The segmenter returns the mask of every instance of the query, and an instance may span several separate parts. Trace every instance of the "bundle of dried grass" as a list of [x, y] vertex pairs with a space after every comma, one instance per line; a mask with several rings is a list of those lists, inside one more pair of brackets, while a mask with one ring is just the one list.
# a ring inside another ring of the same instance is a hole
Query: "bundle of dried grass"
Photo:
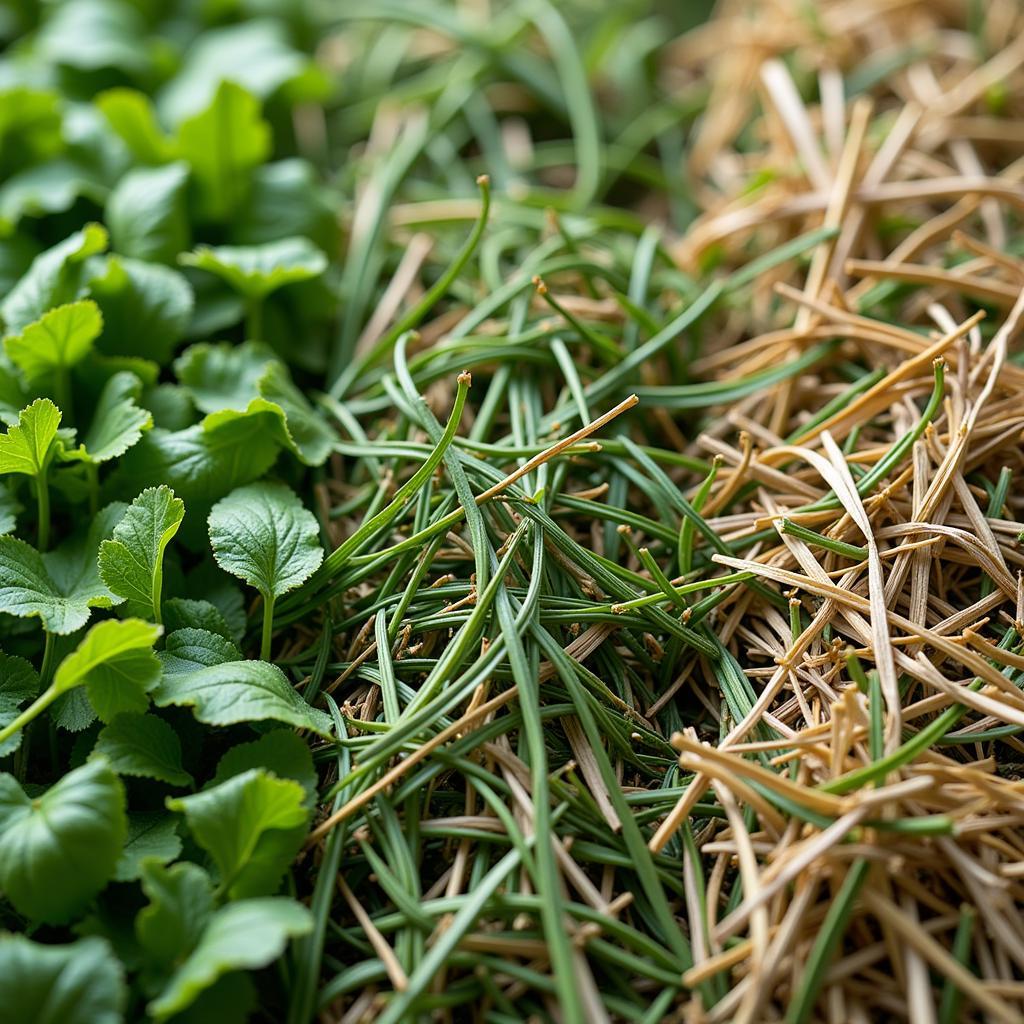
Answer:
[[[747, 307], [731, 311], [716, 347], [694, 367], [717, 380], [744, 377], [790, 360], [824, 340], [837, 346], [828, 375], [815, 368], [742, 398], [692, 448], [724, 460], [708, 500], [709, 525], [735, 548], [754, 543], [744, 558], [715, 554], [714, 561], [772, 585], [789, 598], [790, 615], [739, 582], [717, 610], [716, 632], [753, 681], [756, 700], [723, 724], [718, 743], [689, 730], [672, 738], [691, 781], [650, 844], [657, 851], [682, 827], [687, 833], [686, 892], [695, 965], [688, 973], [690, 1021], [1021, 1020], [1024, 1012], [1024, 787], [1018, 779], [1024, 712], [1024, 593], [1020, 531], [1024, 375], [1013, 356], [1024, 325], [1024, 263], [1018, 258], [1024, 170], [1019, 122], [1005, 117], [1024, 106], [1024, 17], [1018, 3], [992, 2], [977, 35], [963, 31], [965, 4], [835, 0], [814, 6], [784, 1], [724, 4], [717, 19], [679, 43], [674, 56], [691, 73], [694, 60], [711, 75], [711, 99], [691, 158], [705, 212], [675, 250], [683, 267], [713, 259], [739, 266], [753, 253], [821, 224], [834, 229], [803, 269], [776, 270]], [[716, 796], [727, 815], [690, 834], [686, 816], [705, 794]], [[876, 66], [878, 77], [848, 103], [842, 71]], [[703, 685], [723, 685], [721, 666], [704, 665]], [[741, 880], [741, 898], [727, 898], [732, 878]], [[843, 377], [842, 365], [873, 368]]]

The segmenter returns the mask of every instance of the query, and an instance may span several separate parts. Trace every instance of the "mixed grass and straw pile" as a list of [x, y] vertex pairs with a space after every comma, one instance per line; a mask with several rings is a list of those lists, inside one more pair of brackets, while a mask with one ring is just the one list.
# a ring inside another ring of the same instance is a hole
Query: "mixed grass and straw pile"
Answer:
[[[626, 30], [611, 15], [587, 38], [586, 65], [555, 10], [405, 14], [371, 39], [401, 47], [396, 90], [430, 100], [426, 110], [354, 100], [351, 110], [374, 117], [360, 165], [346, 272], [354, 304], [328, 406], [346, 440], [320, 493], [341, 551], [322, 595], [336, 595], [324, 632], [294, 646], [293, 665], [338, 702], [346, 729], [328, 809], [314, 834], [324, 1019], [524, 1021], [1018, 1021], [1024, 1008], [1024, 790], [1018, 780], [1024, 713], [1024, 588], [1021, 583], [1022, 286], [1024, 19], [1016, 3], [733, 2], [672, 43], [654, 18]], [[496, 197], [446, 199], [486, 170]], [[353, 82], [370, 78], [371, 58], [350, 56]], [[471, 235], [462, 254], [454, 252], [456, 224]], [[677, 145], [679, 123], [693, 123], [685, 151]], [[572, 142], [551, 130], [564, 116]]]
[[0, 1017], [30, 1024], [240, 1023], [862, 1024], [1024, 1020], [1024, 494], [1024, 10], [1013, 0], [478, 0], [69, 0], [0, 5], [0, 421], [0, 849]]

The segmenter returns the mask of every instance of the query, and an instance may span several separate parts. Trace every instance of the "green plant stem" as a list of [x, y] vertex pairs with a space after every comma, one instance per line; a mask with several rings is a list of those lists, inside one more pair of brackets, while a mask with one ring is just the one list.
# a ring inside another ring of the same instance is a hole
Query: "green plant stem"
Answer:
[[391, 502], [383, 509], [364, 523], [337, 548], [327, 556], [319, 569], [296, 594], [309, 592], [340, 569], [347, 561], [366, 541], [394, 519], [431, 476], [444, 457], [445, 452], [451, 443], [460, 422], [470, 383], [469, 375], [462, 375], [459, 379], [451, 413], [442, 438], [433, 451], [416, 472], [396, 492]]
[[862, 857], [851, 865], [835, 898], [829, 905], [829, 909], [819, 931], [801, 975], [800, 985], [786, 1018], [786, 1024], [803, 1024], [810, 1016], [825, 978], [825, 973], [845, 932], [858, 893], [870, 871], [870, 863]]
[[163, 558], [159, 557], [156, 562], [153, 574], [153, 580], [151, 594], [151, 600], [153, 612], [153, 620], [158, 625], [162, 625], [162, 582]]
[[260, 654], [260, 659], [267, 662], [270, 658], [272, 633], [273, 625], [274, 603], [275, 600], [273, 595], [264, 595], [264, 604]]
[[[952, 953], [965, 968], [970, 968], [970, 954], [976, 916], [976, 910], [969, 905], [961, 906], [960, 919], [954, 936]], [[947, 977], [943, 986], [938, 1016], [940, 1024], [954, 1024], [960, 1017], [961, 992], [951, 978]]]
[[53, 662], [55, 643], [55, 635], [50, 632], [45, 632], [44, 653], [40, 673], [41, 682], [45, 686], [49, 685], [53, 669]]
[[809, 544], [816, 545], [844, 557], [855, 560], [865, 560], [868, 556], [867, 548], [827, 537], [817, 532], [802, 526], [788, 518], [783, 518], [781, 522], [781, 529], [783, 533], [796, 537]]
[[52, 704], [61, 693], [51, 685], [27, 708], [23, 711], [11, 722], [0, 730], [0, 745], [24, 728]]
[[263, 341], [263, 313], [264, 301], [262, 296], [250, 298], [246, 306], [245, 329], [245, 340], [256, 341]]
[[36, 477], [37, 510], [38, 524], [38, 547], [40, 551], [46, 551], [49, 545], [50, 527], [50, 503], [48, 483], [46, 469]]
[[69, 369], [62, 364], [57, 367], [54, 377], [54, 396], [58, 407], [68, 419], [72, 419], [72, 404]]

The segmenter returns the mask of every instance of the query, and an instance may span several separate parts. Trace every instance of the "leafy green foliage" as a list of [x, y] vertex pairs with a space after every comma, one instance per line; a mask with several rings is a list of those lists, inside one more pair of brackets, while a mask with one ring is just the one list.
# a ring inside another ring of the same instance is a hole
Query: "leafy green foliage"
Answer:
[[127, 836], [115, 869], [114, 880], [120, 882], [130, 882], [141, 878], [144, 866], [148, 863], [166, 864], [181, 855], [183, 844], [177, 830], [177, 822], [173, 816], [165, 813], [144, 811], [129, 813]]
[[61, 421], [61, 412], [50, 399], [40, 398], [21, 411], [17, 425], [11, 426], [0, 438], [0, 473], [16, 473], [34, 477], [42, 476], [61, 447], [58, 437], [58, 428]]
[[274, 892], [286, 867], [298, 851], [305, 836], [309, 814], [302, 785], [290, 779], [282, 779], [260, 768], [253, 768], [195, 795], [168, 799], [167, 807], [184, 815], [193, 838], [210, 856], [217, 868], [220, 888], [234, 898], [262, 895]]
[[306, 908], [293, 900], [282, 897], [242, 900], [224, 906], [211, 915], [195, 948], [171, 978], [167, 986], [148, 1008], [157, 1020], [162, 1020], [187, 1008], [197, 997], [226, 972], [257, 969], [265, 966], [281, 955], [289, 939], [307, 934], [313, 927], [312, 916]]
[[301, 585], [318, 568], [324, 556], [319, 543], [319, 529], [315, 518], [290, 489], [281, 485], [262, 483], [236, 489], [214, 506], [209, 517], [210, 540], [216, 560], [221, 567], [256, 588], [268, 603]]
[[148, 432], [120, 463], [117, 480], [121, 491], [137, 491], [166, 482], [186, 502], [212, 502], [238, 486], [259, 478], [270, 469], [282, 448], [291, 445], [284, 414], [279, 406], [257, 398], [243, 411], [226, 410], [208, 415], [200, 423], [178, 431], [155, 429]]
[[320, 414], [316, 412], [306, 397], [295, 385], [283, 363], [276, 361], [267, 366], [259, 379], [257, 386], [260, 396], [279, 407], [284, 413], [289, 440], [289, 446], [300, 460], [310, 466], [321, 466], [335, 448], [337, 436]]
[[[0, 729], [6, 728], [17, 719], [20, 707], [39, 693], [40, 681], [38, 674], [29, 662], [20, 657], [0, 653]], [[21, 733], [17, 732], [0, 744], [0, 757], [11, 753], [17, 749], [21, 741]]]
[[202, 247], [179, 258], [182, 263], [215, 274], [248, 299], [261, 299], [286, 285], [319, 277], [327, 268], [326, 256], [306, 238], [296, 237], [256, 246], [238, 247]]
[[182, 756], [180, 740], [170, 725], [154, 715], [133, 713], [121, 713], [100, 732], [90, 757], [104, 757], [120, 775], [138, 776], [155, 779], [177, 787], [190, 785], [193, 781], [191, 775], [182, 768]]
[[194, 310], [194, 294], [186, 279], [179, 273], [168, 267], [127, 257], [109, 256], [101, 271], [88, 280], [89, 291], [103, 313], [105, 327], [97, 347], [104, 354], [116, 356], [142, 356], [162, 364], [167, 362], [188, 328]]
[[186, 598], [174, 598], [164, 603], [164, 619], [165, 627], [169, 633], [188, 628], [195, 628], [219, 635], [230, 642], [233, 638], [232, 629], [220, 608], [208, 600], [194, 600]]
[[277, 356], [267, 344], [256, 341], [247, 341], [237, 345], [225, 343], [214, 344], [202, 343], [189, 347], [174, 363], [179, 382], [188, 392], [196, 406], [202, 413], [212, 413], [227, 409], [244, 410], [252, 399], [259, 396], [258, 385], [267, 368], [277, 361]]
[[161, 623], [161, 602], [164, 550], [177, 532], [185, 513], [184, 503], [166, 485], [144, 490], [130, 505], [124, 517], [114, 530], [112, 539], [102, 543], [99, 554], [99, 570], [104, 582], [112, 592], [125, 599], [130, 613]]
[[203, 220], [224, 221], [245, 198], [253, 169], [268, 157], [271, 144], [270, 126], [261, 118], [261, 104], [252, 94], [233, 82], [221, 81], [208, 107], [180, 124], [176, 150], [190, 165], [199, 196], [199, 214]]
[[232, 79], [261, 100], [266, 100], [285, 85], [298, 86], [297, 95], [310, 99], [322, 96], [324, 84], [314, 65], [305, 54], [291, 46], [282, 25], [276, 21], [260, 19], [207, 31], [189, 50], [186, 62], [178, 75], [159, 94], [159, 107], [166, 118], [176, 122], [207, 107], [213, 98], [226, 68], [232, 68]]
[[106, 203], [106, 221], [110, 229], [112, 249], [127, 257], [169, 265], [190, 244], [191, 228], [187, 213], [187, 189], [189, 170], [187, 164], [176, 162], [160, 167], [140, 167], [127, 172], [113, 189]]
[[25, 542], [13, 537], [0, 537], [0, 610], [14, 616], [39, 618], [47, 632], [58, 634], [72, 633], [87, 622], [93, 608], [110, 608], [117, 600], [102, 582], [98, 573], [87, 568], [79, 574], [76, 570], [77, 550], [59, 551], [44, 556]]
[[0, 935], [0, 974], [4, 989], [4, 1012], [10, 1020], [46, 1024], [120, 1024], [127, 997], [122, 967], [108, 943], [98, 937], [87, 937], [67, 945], [50, 945], [34, 942], [17, 935]]
[[[309, 133], [311, 106], [331, 98], [336, 84], [307, 50], [319, 31], [305, 6], [226, 4], [138, 4], [117, 0], [73, 0], [0, 10], [0, 66], [0, 754], [0, 917], [42, 942], [0, 937], [5, 1019], [113, 1024], [148, 1013], [147, 1019], [245, 1021], [257, 1005], [284, 1021], [276, 974], [245, 976], [282, 956], [289, 939], [309, 933], [312, 916], [294, 899], [279, 897], [320, 800], [320, 768], [309, 748], [336, 743], [337, 725], [304, 666], [269, 660], [275, 602], [286, 628], [323, 558], [320, 522], [310, 513], [313, 475], [339, 448], [334, 419], [311, 389], [323, 389], [338, 316], [342, 192]], [[239, 580], [257, 588], [264, 598], [249, 604]]]
[[255, 341], [248, 341], [238, 345], [200, 343], [190, 347], [176, 360], [175, 367], [180, 381], [200, 411], [211, 414], [227, 410], [246, 411], [256, 399], [262, 399], [253, 409], [279, 412], [282, 418], [282, 441], [307, 465], [321, 465], [335, 447], [336, 435], [292, 381], [287, 368], [267, 344]]
[[90, 424], [77, 448], [62, 453], [62, 458], [71, 461], [75, 460], [94, 465], [108, 462], [122, 455], [141, 439], [143, 432], [152, 426], [152, 413], [139, 405], [142, 388], [138, 377], [130, 371], [120, 371], [109, 377], [99, 394]]
[[124, 788], [109, 764], [98, 760], [71, 771], [39, 797], [30, 798], [11, 774], [0, 774], [0, 890], [19, 912], [49, 923], [67, 922], [82, 910], [88, 902], [112, 877], [127, 831]]
[[142, 889], [150, 901], [138, 914], [135, 920], [135, 930], [140, 943], [149, 957], [162, 964], [172, 964], [183, 959], [195, 948], [215, 907], [214, 888], [207, 873], [197, 865], [185, 861], [168, 868], [153, 860], [141, 864]]
[[0, 312], [8, 330], [13, 333], [19, 332], [57, 306], [74, 301], [82, 288], [87, 258], [105, 250], [108, 243], [108, 232], [99, 224], [88, 224], [80, 230], [36, 257], [28, 270], [0, 303]]
[[316, 798], [317, 784], [317, 774], [309, 748], [296, 733], [286, 729], [274, 729], [254, 741], [237, 745], [228, 750], [219, 762], [212, 783], [216, 785], [251, 769], [267, 768], [280, 778], [294, 780], [300, 783], [305, 791], [307, 805], [311, 807]]
[[151, 101], [144, 94], [129, 88], [113, 88], [97, 96], [96, 106], [138, 162], [143, 165], [158, 165], [173, 158], [174, 147], [161, 128]]
[[164, 674], [152, 698], [160, 708], [173, 705], [191, 707], [196, 718], [209, 725], [226, 726], [240, 722], [272, 720], [311, 730], [329, 737], [332, 730], [330, 717], [304, 702], [277, 666], [266, 662], [241, 659], [231, 643], [220, 636], [197, 629], [182, 629], [168, 636], [165, 651], [160, 654]]
[[127, 619], [122, 621], [106, 620], [91, 627], [74, 651], [58, 665], [49, 691], [59, 695], [79, 686], [86, 686], [90, 702], [102, 721], [111, 722], [118, 714], [144, 711], [148, 705], [147, 693], [159, 680], [160, 666], [151, 648], [161, 633], [160, 628], [137, 619]]
[[93, 344], [103, 329], [103, 319], [98, 306], [92, 300], [83, 300], [54, 308], [45, 313], [40, 319], [25, 327], [21, 334], [8, 336], [4, 341], [6, 353], [13, 363], [22, 371], [29, 383], [35, 385], [50, 375], [65, 372], [92, 352]]

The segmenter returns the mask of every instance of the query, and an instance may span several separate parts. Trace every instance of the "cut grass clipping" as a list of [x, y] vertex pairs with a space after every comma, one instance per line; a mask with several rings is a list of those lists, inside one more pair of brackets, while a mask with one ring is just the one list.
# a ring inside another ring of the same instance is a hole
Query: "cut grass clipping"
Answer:
[[163, 4], [70, 0], [3, 10], [0, 103], [0, 613], [0, 1017], [20, 1024], [461, 1022], [1014, 1022], [1024, 1019], [1024, 585], [1021, 581], [1024, 285], [1024, 16], [1018, 3], [744, 0], [717, 4], [556, 2]]

